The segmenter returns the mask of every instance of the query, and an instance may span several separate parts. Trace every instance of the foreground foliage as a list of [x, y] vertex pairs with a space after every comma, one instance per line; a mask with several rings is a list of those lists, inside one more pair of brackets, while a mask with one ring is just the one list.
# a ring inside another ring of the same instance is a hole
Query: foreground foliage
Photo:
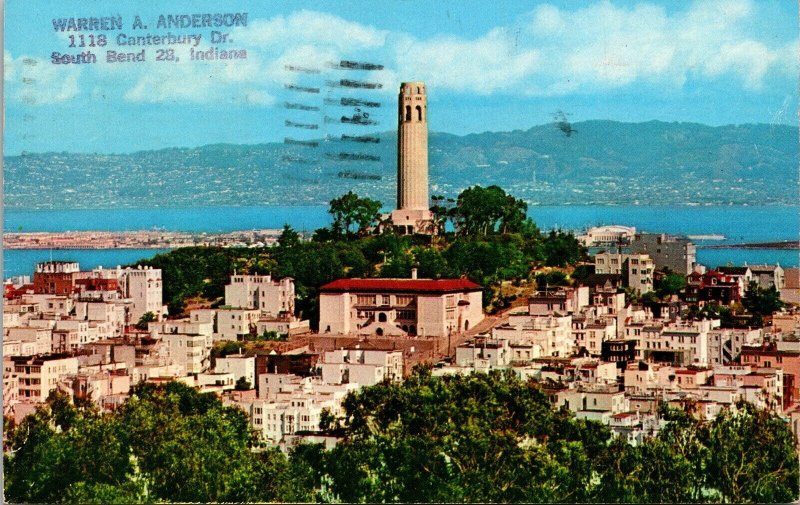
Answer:
[[381, 384], [360, 390], [346, 399], [346, 420], [325, 415], [324, 426], [345, 438], [328, 453], [318, 445], [298, 445], [287, 457], [278, 450], [258, 447], [243, 413], [177, 382], [162, 386], [139, 386], [125, 406], [111, 414], [100, 414], [89, 406], [72, 407], [65, 397], [57, 395], [10, 433], [5, 455], [5, 491], [8, 502], [116, 503], [233, 501], [466, 502], [788, 502], [798, 498], [798, 461], [790, 430], [780, 418], [746, 404], [703, 425], [681, 411], [663, 409], [666, 424], [659, 435], [636, 447], [612, 436], [608, 428], [554, 408], [537, 385], [517, 379], [512, 373], [495, 373], [433, 378], [428, 370], [418, 369], [404, 384]]
[[303, 501], [308, 495], [295, 493], [286, 457], [276, 449], [254, 452], [255, 441], [250, 432], [246, 416], [238, 409], [223, 406], [214, 395], [197, 393], [193, 388], [174, 382], [160, 387], [145, 385], [137, 387], [128, 401], [114, 414], [102, 414], [90, 406], [74, 407], [63, 395], [55, 395], [33, 415], [27, 417], [11, 434], [5, 456], [5, 497], [10, 502], [127, 503], [143, 503], [161, 501], [199, 502], [218, 501]]

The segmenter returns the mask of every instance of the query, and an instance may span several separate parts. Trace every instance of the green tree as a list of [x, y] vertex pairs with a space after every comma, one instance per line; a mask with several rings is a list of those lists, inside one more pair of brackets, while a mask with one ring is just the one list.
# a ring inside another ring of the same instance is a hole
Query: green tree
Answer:
[[541, 244], [545, 265], [550, 266], [564, 267], [570, 265], [574, 265], [584, 258], [585, 254], [585, 248], [583, 248], [577, 239], [572, 233], [559, 230], [551, 230], [544, 238]]
[[523, 201], [506, 194], [502, 188], [495, 185], [485, 188], [478, 186], [470, 187], [460, 193], [456, 202], [456, 206], [452, 211], [457, 233], [461, 235], [477, 236], [498, 233], [508, 233], [521, 231], [526, 220], [527, 204]]
[[655, 281], [655, 290], [658, 296], [663, 299], [669, 296], [679, 294], [686, 286], [686, 277], [680, 274], [672, 272], [667, 272]]
[[747, 312], [751, 314], [759, 327], [764, 316], [768, 316], [784, 307], [784, 303], [780, 300], [780, 294], [774, 286], [765, 289], [758, 286], [757, 281], [751, 281], [747, 291], [742, 299], [742, 303]]
[[787, 424], [777, 416], [765, 410], [756, 408], [751, 404], [742, 402], [738, 404], [735, 412], [724, 411], [710, 424], [708, 438], [709, 457], [707, 472], [709, 484], [720, 492], [725, 503], [774, 503], [795, 501], [798, 497], [800, 473], [793, 435]]
[[440, 195], [432, 195], [431, 200], [432, 204], [430, 208], [433, 218], [433, 225], [435, 234], [442, 237], [446, 232], [447, 222], [452, 218], [455, 206], [455, 200], [451, 198], [447, 198]]
[[284, 224], [281, 234], [278, 239], [278, 247], [283, 249], [292, 247], [296, 246], [301, 243], [300, 236], [293, 227], [288, 224]]
[[367, 198], [361, 198], [355, 193], [351, 191], [340, 197], [331, 200], [329, 212], [333, 217], [333, 222], [332, 229], [334, 233], [345, 234], [349, 234], [353, 232], [353, 226], [356, 227], [355, 231], [360, 236], [367, 234], [367, 232], [376, 226], [380, 218], [380, 210], [382, 206], [381, 202]]
[[545, 273], [543, 272], [536, 275], [536, 281], [537, 289], [543, 290], [547, 287], [553, 287], [569, 285], [569, 280], [566, 273], [557, 270]]
[[4, 459], [6, 499], [15, 502], [34, 502], [119, 503], [173, 501], [188, 502], [305, 500], [311, 491], [301, 489], [306, 481], [289, 482], [295, 469], [279, 451], [252, 452], [256, 442], [244, 413], [238, 409], [224, 406], [214, 395], [202, 394], [178, 381], [162, 386], [146, 384], [135, 387], [129, 400], [113, 413], [101, 416], [95, 409], [75, 407], [56, 394], [11, 432]]
[[328, 482], [334, 496], [347, 502], [368, 501], [468, 501], [513, 502], [582, 501], [588, 496], [585, 489], [591, 485], [591, 458], [587, 447], [601, 448], [610, 437], [607, 429], [593, 424], [589, 435], [586, 423], [578, 423], [570, 416], [556, 416], [546, 396], [534, 384], [522, 382], [510, 373], [475, 374], [469, 377], [454, 376], [434, 378], [427, 369], [417, 369], [404, 384], [381, 384], [352, 393], [345, 401], [347, 424], [345, 440], [324, 456], [320, 465], [320, 482]]
[[140, 330], [148, 330], [148, 323], [158, 320], [156, 316], [153, 312], [148, 311], [143, 314], [140, 318], [135, 327]]
[[243, 391], [250, 390], [252, 385], [251, 384], [249, 380], [248, 380], [243, 376], [238, 379], [237, 380], [235, 384], [235, 389], [239, 391]]

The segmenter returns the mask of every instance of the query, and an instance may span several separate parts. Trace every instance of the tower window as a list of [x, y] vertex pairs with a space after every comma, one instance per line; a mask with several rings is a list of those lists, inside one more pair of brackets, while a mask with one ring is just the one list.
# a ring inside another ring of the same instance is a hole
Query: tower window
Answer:
[[405, 119], [406, 121], [410, 121], [411, 119], [411, 107], [410, 105], [406, 105], [405, 108]]
[[417, 115], [419, 121], [422, 121], [422, 110], [421, 106], [417, 105], [416, 107]]

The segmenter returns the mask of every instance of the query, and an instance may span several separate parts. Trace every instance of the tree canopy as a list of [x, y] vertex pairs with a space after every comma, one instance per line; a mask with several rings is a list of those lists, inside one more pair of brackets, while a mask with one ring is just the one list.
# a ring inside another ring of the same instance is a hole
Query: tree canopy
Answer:
[[565, 410], [555, 409], [536, 383], [520, 381], [512, 372], [434, 377], [425, 369], [418, 369], [404, 384], [381, 384], [355, 392], [346, 399], [345, 440], [313, 462], [316, 488], [347, 502], [613, 502], [624, 503], [687, 502], [778, 502], [796, 500], [800, 473], [791, 430], [776, 416], [744, 402], [705, 425], [681, 410], [663, 409], [667, 423], [659, 434], [634, 447], [624, 438], [613, 436], [607, 427], [595, 422], [579, 420]]
[[[201, 394], [177, 381], [164, 386], [142, 385], [133, 389], [131, 398], [112, 414], [102, 414], [91, 407], [74, 407], [65, 396], [57, 394], [14, 429], [8, 442], [5, 457], [5, 498], [12, 502], [121, 503], [144, 503], [160, 501], [198, 502], [221, 501], [307, 501], [308, 494], [297, 494], [290, 479], [289, 461], [278, 449], [251, 450], [258, 444], [249, 428], [245, 413], [234, 407], [225, 407], [213, 394]], [[282, 475], [272, 472], [276, 467], [283, 469]]]
[[354, 232], [362, 236], [368, 233], [371, 229], [375, 227], [380, 219], [380, 210], [382, 206], [381, 202], [376, 200], [360, 197], [352, 191], [350, 191], [338, 198], [331, 200], [329, 212], [333, 217], [332, 229], [334, 233], [350, 234]]
[[326, 411], [320, 427], [344, 437], [330, 452], [319, 445], [298, 444], [287, 456], [278, 450], [260, 447], [242, 411], [224, 405], [212, 394], [202, 394], [180, 383], [137, 386], [128, 402], [111, 414], [102, 414], [89, 406], [74, 407], [64, 395], [52, 395], [42, 407], [9, 432], [4, 462], [6, 500], [17, 502], [110, 503], [244, 501], [449, 502], [608, 502], [631, 503], [680, 502], [788, 502], [797, 499], [800, 474], [793, 436], [786, 423], [773, 414], [742, 402], [707, 424], [680, 410], [661, 408], [665, 424], [657, 435], [634, 447], [597, 422], [577, 419], [567, 410], [555, 408], [540, 386], [508, 371], [434, 377], [429, 369], [418, 367], [404, 383], [383, 383], [351, 393], [345, 400], [345, 417], [339, 420]]

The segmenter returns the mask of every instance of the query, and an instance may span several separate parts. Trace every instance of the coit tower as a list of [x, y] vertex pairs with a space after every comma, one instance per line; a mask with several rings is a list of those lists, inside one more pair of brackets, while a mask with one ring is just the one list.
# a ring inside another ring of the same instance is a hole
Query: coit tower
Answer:
[[431, 218], [429, 209], [428, 188], [428, 145], [427, 100], [424, 82], [406, 82], [401, 84], [398, 103], [397, 198], [397, 210], [392, 213], [393, 224], [403, 233], [424, 233], [427, 224]]
[[398, 134], [398, 171], [397, 208], [401, 210], [429, 210], [428, 193], [428, 147], [427, 102], [424, 83], [420, 82], [402, 83], [399, 95]]

